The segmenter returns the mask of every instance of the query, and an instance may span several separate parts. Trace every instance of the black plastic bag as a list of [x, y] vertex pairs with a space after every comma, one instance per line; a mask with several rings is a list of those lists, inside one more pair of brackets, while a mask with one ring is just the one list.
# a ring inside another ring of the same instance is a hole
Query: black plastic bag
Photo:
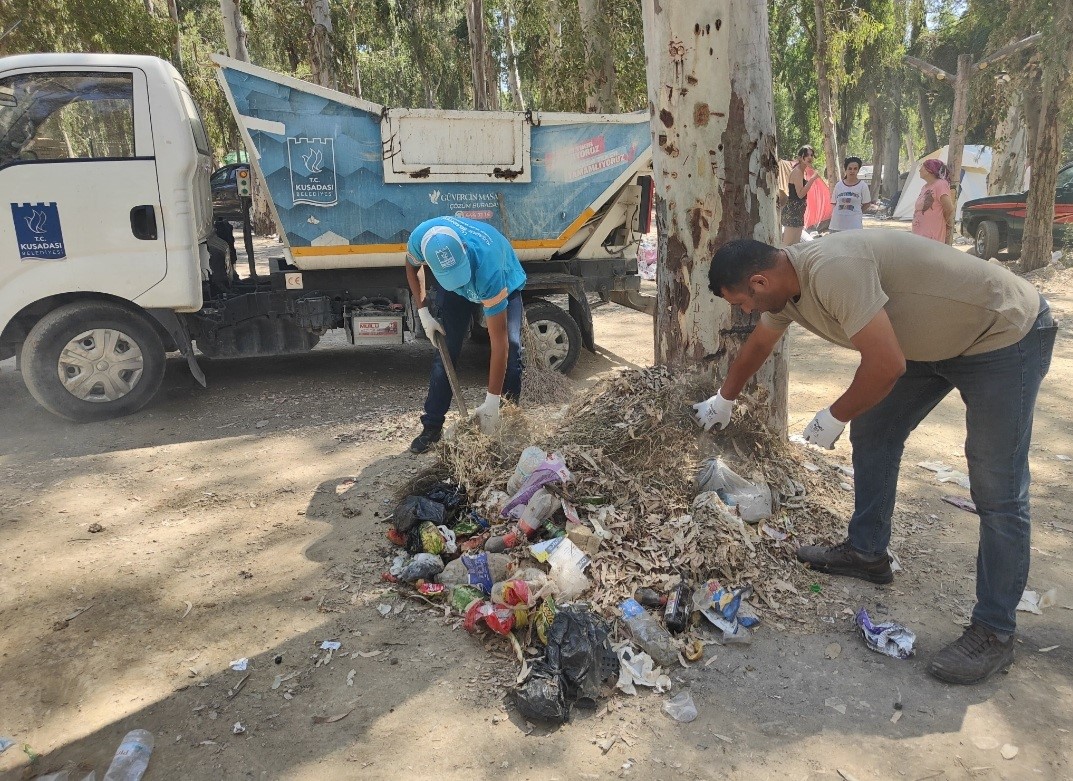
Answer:
[[466, 489], [462, 486], [445, 482], [439, 482], [430, 487], [424, 494], [426, 498], [443, 506], [445, 510], [445, 524], [452, 527], [461, 513], [466, 509], [467, 499]]
[[429, 521], [438, 526], [444, 524], [445, 512], [444, 506], [425, 497], [412, 495], [407, 497], [396, 508], [391, 519], [394, 526], [399, 532], [407, 534], [414, 530], [424, 521]]
[[515, 690], [515, 701], [519, 711], [526, 719], [545, 722], [564, 723], [569, 719], [569, 708], [566, 701], [562, 677], [557, 671], [550, 669], [544, 661], [538, 661], [534, 665], [527, 680]]
[[577, 606], [567, 606], [559, 610], [549, 631], [545, 658], [534, 665], [529, 677], [515, 691], [515, 699], [520, 712], [529, 719], [563, 723], [569, 718], [569, 703], [578, 700], [595, 700], [600, 691], [601, 684], [618, 671], [618, 662], [608, 639], [609, 629], [605, 622], [585, 608]]

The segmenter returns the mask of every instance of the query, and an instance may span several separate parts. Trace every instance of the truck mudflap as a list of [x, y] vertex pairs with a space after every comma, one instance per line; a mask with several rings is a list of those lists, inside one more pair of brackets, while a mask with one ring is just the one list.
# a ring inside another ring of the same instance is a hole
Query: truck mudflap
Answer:
[[207, 380], [202, 369], [197, 362], [192, 343], [186, 323], [173, 310], [157, 309], [146, 310], [163, 328], [169, 335], [172, 341], [186, 359], [191, 373], [195, 379], [203, 388], [207, 388]]

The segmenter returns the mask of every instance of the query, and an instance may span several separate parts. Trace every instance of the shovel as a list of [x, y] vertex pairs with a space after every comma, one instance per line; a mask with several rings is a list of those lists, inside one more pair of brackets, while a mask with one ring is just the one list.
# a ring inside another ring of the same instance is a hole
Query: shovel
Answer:
[[449, 354], [444, 335], [437, 331], [432, 333], [432, 341], [439, 351], [443, 365], [448, 377], [449, 382], [456, 404], [463, 419], [468, 418], [468, 412], [460, 387], [453, 363]]

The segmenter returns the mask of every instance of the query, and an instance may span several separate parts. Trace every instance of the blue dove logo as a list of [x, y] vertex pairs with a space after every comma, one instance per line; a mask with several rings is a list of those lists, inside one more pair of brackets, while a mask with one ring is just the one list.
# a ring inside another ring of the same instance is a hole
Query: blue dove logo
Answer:
[[34, 209], [31, 215], [23, 217], [30, 231], [35, 234], [41, 234], [45, 232], [45, 227], [47, 220], [47, 216], [44, 212]]
[[441, 192], [437, 189], [430, 192], [429, 196], [431, 203], [435, 204], [439, 202], [441, 196]]
[[322, 172], [323, 168], [323, 154], [318, 148], [310, 148], [308, 152], [302, 156], [303, 163], [310, 174], [317, 174]]

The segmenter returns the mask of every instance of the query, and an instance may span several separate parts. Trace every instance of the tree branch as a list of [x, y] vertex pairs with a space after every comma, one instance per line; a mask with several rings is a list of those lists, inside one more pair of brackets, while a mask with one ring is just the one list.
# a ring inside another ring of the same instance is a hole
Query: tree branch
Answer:
[[940, 68], [937, 67], [915, 57], [906, 55], [903, 60], [905, 64], [907, 64], [921, 71], [926, 75], [929, 75], [941, 81], [946, 81], [953, 83], [956, 77]]
[[984, 69], [998, 61], [1035, 44], [1043, 38], [1042, 33], [1037, 33], [1020, 41], [1001, 48], [992, 53], [976, 64], [975, 70], [979, 71]]

